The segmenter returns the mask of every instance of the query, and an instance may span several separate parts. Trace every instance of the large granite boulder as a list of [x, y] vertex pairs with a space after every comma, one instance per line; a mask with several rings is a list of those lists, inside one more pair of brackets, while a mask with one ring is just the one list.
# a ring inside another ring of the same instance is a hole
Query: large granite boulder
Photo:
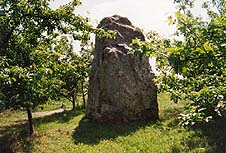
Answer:
[[109, 31], [114, 31], [118, 33], [115, 39], [100, 38], [96, 37], [96, 41], [94, 55], [89, 82], [88, 100], [86, 117], [93, 120], [102, 122], [107, 121], [123, 121], [125, 122], [135, 120], [158, 120], [157, 88], [152, 80], [154, 76], [150, 67], [148, 58], [144, 56], [142, 60], [140, 60], [133, 55], [128, 55], [128, 47], [131, 43], [133, 39], [137, 38], [141, 40], [145, 39], [141, 31], [137, 28], [133, 26], [127, 18], [116, 15], [104, 18], [97, 27]]

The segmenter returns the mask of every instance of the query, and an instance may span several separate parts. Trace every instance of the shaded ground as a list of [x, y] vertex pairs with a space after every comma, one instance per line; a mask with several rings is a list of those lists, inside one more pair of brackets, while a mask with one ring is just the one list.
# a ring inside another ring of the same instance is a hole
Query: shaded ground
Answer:
[[[207, 123], [193, 127], [192, 129], [194, 132], [187, 140], [186, 142], [188, 147], [193, 148], [201, 147], [197, 145], [203, 145], [202, 147], [204, 148], [206, 147], [208, 153], [226, 153], [226, 120], [224, 119], [220, 119], [220, 120], [213, 122]], [[197, 140], [198, 137], [202, 138], [202, 141], [204, 142], [203, 140], [207, 140], [207, 144], [201, 143], [200, 144], [200, 139], [198, 143]]]
[[[27, 119], [26, 120], [26, 116], [23, 112], [20, 117], [13, 119], [13, 122], [9, 121], [10, 124], [8, 125], [3, 124], [2, 126], [0, 123], [0, 153], [29, 153], [33, 152], [33, 143], [38, 136], [39, 138], [39, 134], [38, 131], [35, 131], [35, 134], [32, 136], [29, 135]], [[72, 117], [74, 117], [80, 113], [80, 112], [71, 111], [71, 110], [58, 109], [56, 110], [41, 112], [34, 112], [33, 114], [33, 118], [34, 126], [36, 127], [35, 129], [40, 126], [43, 125], [53, 122], [57, 122], [62, 123], [68, 122]]]

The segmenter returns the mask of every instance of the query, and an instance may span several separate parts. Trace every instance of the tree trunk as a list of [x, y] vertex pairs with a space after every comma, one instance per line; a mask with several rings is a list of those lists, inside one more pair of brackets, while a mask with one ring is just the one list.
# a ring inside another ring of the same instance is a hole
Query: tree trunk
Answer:
[[83, 104], [83, 108], [86, 108], [85, 96], [84, 89], [83, 80], [82, 82], [82, 94]]
[[73, 94], [72, 99], [72, 106], [73, 104], [72, 110], [75, 110], [76, 109], [75, 100], [75, 96]]
[[34, 132], [33, 120], [32, 116], [32, 112], [30, 108], [27, 108], [27, 113], [29, 125], [29, 130], [31, 136]]

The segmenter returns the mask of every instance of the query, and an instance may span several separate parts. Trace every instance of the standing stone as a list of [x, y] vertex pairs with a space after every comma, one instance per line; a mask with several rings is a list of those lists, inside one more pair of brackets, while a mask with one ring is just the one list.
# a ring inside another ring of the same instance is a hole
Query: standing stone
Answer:
[[116, 15], [104, 18], [97, 27], [109, 31], [115, 31], [117, 34], [116, 39], [102, 38], [96, 37], [96, 41], [94, 55], [89, 82], [88, 100], [86, 117], [93, 120], [102, 122], [109, 121], [114, 121], [125, 122], [135, 120], [158, 120], [157, 88], [152, 80], [154, 76], [150, 67], [148, 58], [144, 56], [142, 60], [140, 60], [133, 55], [128, 55], [128, 47], [135, 38], [142, 40], [145, 40], [144, 36], [140, 30], [132, 25], [130, 21], [127, 18]]

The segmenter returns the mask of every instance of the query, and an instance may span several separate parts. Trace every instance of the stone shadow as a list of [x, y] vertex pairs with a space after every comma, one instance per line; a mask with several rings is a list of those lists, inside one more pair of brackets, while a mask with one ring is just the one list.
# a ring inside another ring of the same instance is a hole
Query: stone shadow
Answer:
[[80, 143], [82, 143], [90, 145], [98, 144], [101, 140], [105, 140], [114, 139], [118, 137], [119, 136], [126, 136], [131, 134], [142, 128], [143, 128], [149, 124], [153, 124], [152, 123], [143, 121], [135, 121], [128, 123], [99, 123], [91, 121], [89, 122], [85, 122], [82, 120], [81, 120], [78, 127], [75, 129], [72, 137], [73, 137], [75, 144]]

